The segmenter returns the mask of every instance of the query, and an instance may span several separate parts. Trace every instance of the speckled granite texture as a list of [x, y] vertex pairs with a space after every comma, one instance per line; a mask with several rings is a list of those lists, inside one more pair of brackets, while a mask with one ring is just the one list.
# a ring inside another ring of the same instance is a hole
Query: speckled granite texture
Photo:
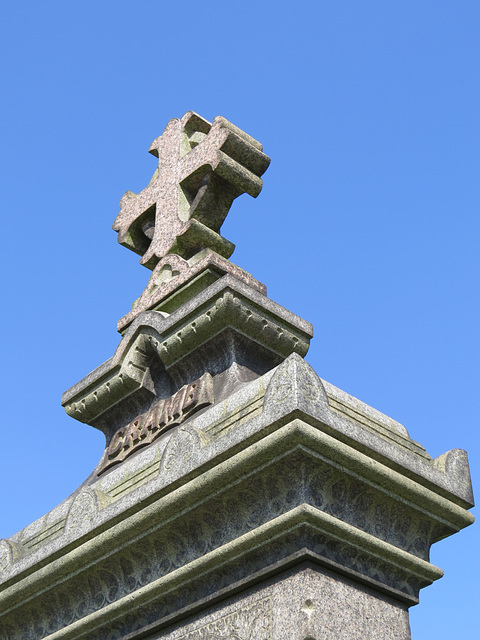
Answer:
[[[2, 543], [2, 568], [0, 637], [8, 639], [124, 638], [146, 625], [168, 622], [262, 581], [289, 566], [307, 561], [332, 572], [360, 591], [351, 618], [358, 617], [369, 599], [363, 596], [365, 586], [377, 594], [372, 624], [385, 611], [389, 626], [398, 617], [400, 628], [405, 628], [405, 608], [417, 602], [418, 590], [443, 574], [428, 561], [430, 544], [470, 524], [471, 491], [465, 454], [456, 450], [434, 460], [395, 422], [319, 379], [301, 357], [294, 353], [267, 373], [242, 383], [235, 377], [237, 389], [176, 426], [99, 476], [104, 460], [74, 495], [43, 518]], [[331, 606], [332, 612], [345, 589], [340, 582]]]
[[[405, 606], [318, 566], [302, 562], [292, 570], [280, 574], [245, 592], [178, 624], [156, 630], [153, 624], [147, 637], [151, 640], [209, 640], [213, 638], [235, 638], [239, 640], [304, 640], [311, 637], [317, 640], [329, 640], [333, 638], [340, 640], [385, 640], [404, 640], [410, 637], [408, 612]], [[134, 632], [128, 639], [140, 638]]]
[[[196, 160], [187, 156], [202, 145], [210, 163], [200, 182], [188, 181], [190, 209], [180, 197], [178, 171], [162, 165], [145, 193], [122, 200], [122, 210], [116, 222], [122, 243], [144, 254], [144, 262], [155, 271], [132, 313], [119, 322], [122, 338], [113, 356], [65, 393], [61, 402], [70, 416], [104, 432], [107, 444], [102, 458], [85, 483], [59, 506], [9, 539], [0, 541], [0, 639], [5, 640], [154, 640], [234, 640], [361, 640], [409, 640], [408, 607], [417, 603], [420, 589], [443, 575], [429, 560], [430, 545], [472, 523], [473, 498], [466, 452], [454, 449], [433, 460], [420, 444], [411, 439], [405, 427], [320, 378], [304, 360], [313, 332], [310, 324], [268, 299], [263, 285], [216, 253], [217, 240], [186, 223], [198, 215], [216, 236], [231, 199], [215, 204], [223, 189], [258, 193], [267, 161], [260, 144], [221, 118], [210, 124], [191, 113], [167, 126], [169, 145], [179, 137], [182, 171]], [[169, 206], [167, 218], [182, 213], [170, 230], [157, 231], [162, 201]], [[165, 140], [157, 139], [155, 149], [165, 162]], [[159, 218], [151, 218], [150, 203], [154, 200]], [[247, 183], [245, 170], [257, 176]], [[190, 242], [177, 241], [186, 234]]]

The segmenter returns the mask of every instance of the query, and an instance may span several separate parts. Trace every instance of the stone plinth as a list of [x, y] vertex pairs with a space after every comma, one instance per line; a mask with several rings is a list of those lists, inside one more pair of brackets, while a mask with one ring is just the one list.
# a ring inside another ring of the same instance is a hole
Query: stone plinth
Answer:
[[[105, 456], [84, 486], [60, 506], [2, 544], [10, 553], [3, 570], [1, 638], [97, 639], [147, 637], [136, 633], [144, 628], [162, 629], [160, 636], [178, 633], [168, 628], [180, 624], [179, 638], [194, 631], [180, 622], [198, 614], [198, 624], [208, 625], [218, 612], [217, 626], [235, 618], [235, 606], [244, 611], [264, 596], [269, 598], [266, 638], [283, 638], [286, 632], [281, 621], [285, 618], [323, 629], [321, 637], [337, 639], [338, 619], [330, 619], [341, 602], [348, 601], [349, 610], [341, 612], [352, 628], [347, 637], [363, 637], [367, 624], [371, 638], [408, 638], [407, 608], [418, 601], [418, 591], [443, 574], [428, 561], [430, 545], [471, 523], [472, 518], [466, 509], [472, 502], [465, 452], [454, 450], [434, 460], [410, 438], [402, 426], [318, 378], [301, 357], [295, 353], [268, 372], [238, 386], [237, 390], [163, 433], [155, 440], [104, 472]], [[293, 599], [288, 580], [303, 584]], [[236, 598], [238, 605], [217, 605], [227, 598]]]
[[139, 633], [133, 633], [128, 637], [132, 640], [143, 637], [158, 640], [209, 640], [213, 638], [237, 638], [241, 640], [268, 640], [272, 638], [293, 640], [343, 638], [358, 640], [385, 638], [392, 640], [401, 640], [409, 635], [408, 611], [406, 606], [320, 566], [309, 562], [301, 562], [293, 568], [282, 572], [243, 592], [224, 601], [220, 605], [208, 607], [197, 614], [163, 628], [153, 625]]

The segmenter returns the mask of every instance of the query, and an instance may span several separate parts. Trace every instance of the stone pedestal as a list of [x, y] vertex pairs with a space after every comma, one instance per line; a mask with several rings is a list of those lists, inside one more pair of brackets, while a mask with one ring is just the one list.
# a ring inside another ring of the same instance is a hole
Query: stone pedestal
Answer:
[[433, 461], [421, 446], [410, 439], [404, 427], [319, 378], [303, 358], [311, 333], [310, 325], [270, 301], [265, 295], [227, 274], [167, 317], [156, 311], [143, 311], [127, 330], [114, 356], [64, 395], [65, 408], [72, 415], [106, 432], [106, 453], [85, 484], [59, 507], [3, 543], [0, 637], [10, 640], [174, 638], [363, 638], [408, 639], [408, 607], [418, 602], [418, 591], [443, 574], [429, 563], [430, 544], [470, 524], [472, 497], [465, 452], [454, 450]]
[[[160, 229], [144, 260], [155, 263], [149, 285], [132, 310], [118, 324], [122, 337], [114, 356], [65, 393], [62, 402], [70, 416], [104, 432], [107, 444], [102, 458], [85, 483], [57, 508], [0, 544], [0, 636], [1, 640], [138, 640], [142, 639], [195, 640], [406, 640], [410, 637], [407, 609], [418, 602], [418, 591], [443, 575], [429, 560], [430, 545], [470, 524], [473, 500], [466, 452], [455, 449], [433, 460], [409, 435], [405, 427], [318, 377], [304, 359], [313, 333], [311, 325], [268, 299], [263, 285], [207, 247], [192, 256], [186, 250], [205, 240], [222, 247], [218, 221], [206, 232], [207, 215], [229, 176], [232, 185], [219, 213], [243, 190], [257, 194], [260, 176], [268, 164], [259, 144], [221, 118], [206, 149], [218, 164], [200, 180], [195, 168], [199, 196], [191, 196], [191, 215], [201, 217], [201, 224], [186, 223], [184, 213], [175, 223], [179, 229], [167, 237]], [[141, 196], [127, 195], [116, 223], [122, 242], [140, 253], [147, 247], [156, 208], [172, 184], [164, 176], [156, 177]], [[193, 150], [209, 137], [209, 123], [190, 113], [171, 127], [178, 139], [183, 125]], [[161, 254], [164, 243], [183, 251], [184, 257]], [[228, 149], [243, 165], [241, 171], [227, 154]], [[186, 151], [179, 161], [187, 172]], [[224, 151], [213, 154], [219, 139]]]
[[148, 635], [132, 633], [131, 639], [143, 637], [157, 640], [209, 640], [213, 638], [235, 638], [239, 640], [269, 640], [273, 638], [280, 640], [328, 640], [332, 638], [355, 640], [386, 638], [390, 640], [402, 640], [409, 637], [409, 627], [407, 606], [311, 562], [303, 562], [237, 595], [166, 628], [150, 627]]

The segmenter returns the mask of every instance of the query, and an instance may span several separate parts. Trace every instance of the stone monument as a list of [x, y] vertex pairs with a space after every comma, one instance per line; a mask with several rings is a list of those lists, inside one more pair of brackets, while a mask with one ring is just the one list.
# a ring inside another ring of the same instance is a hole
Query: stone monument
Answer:
[[320, 378], [304, 360], [312, 334], [312, 325], [268, 299], [265, 286], [228, 260], [235, 247], [219, 233], [233, 200], [244, 192], [256, 197], [262, 189], [261, 177], [270, 163], [260, 143], [220, 116], [211, 123], [192, 112], [171, 121], [149, 149], [160, 161], [151, 182], [139, 195], [126, 191], [114, 227], [120, 243], [139, 254], [152, 273], [144, 292], [117, 325], [122, 338], [112, 357], [63, 394], [62, 403], [70, 416], [104, 432], [107, 445], [100, 461], [86, 481], [57, 508], [0, 544], [0, 639], [5, 640], [283, 640], [410, 639], [408, 608], [418, 602], [419, 590], [442, 576], [442, 571], [428, 562], [431, 544], [471, 524], [473, 499], [466, 452], [454, 449], [434, 459], [396, 422]]

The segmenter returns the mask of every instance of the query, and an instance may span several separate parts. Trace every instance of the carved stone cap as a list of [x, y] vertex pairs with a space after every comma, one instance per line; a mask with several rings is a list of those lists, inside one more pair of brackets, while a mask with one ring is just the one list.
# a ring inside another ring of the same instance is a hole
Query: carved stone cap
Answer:
[[152, 369], [156, 364], [174, 377], [177, 387], [190, 382], [189, 376], [197, 376], [209, 370], [218, 371], [218, 362], [223, 356], [221, 351], [227, 349], [223, 335], [236, 336], [242, 343], [242, 348], [251, 351], [251, 360], [259, 359], [261, 367], [266, 363], [263, 373], [293, 353], [305, 356], [313, 333], [311, 324], [290, 312], [232, 276], [228, 274], [194, 297], [171, 314], [149, 311], [140, 314], [130, 326], [121, 341], [113, 357], [63, 394], [62, 404], [69, 415], [103, 430], [96, 422], [99, 417], [120, 403], [133, 400], [135, 395], [150, 395], [152, 402], [156, 396], [156, 388]]
[[266, 295], [266, 286], [258, 281], [245, 271], [211, 250], [207, 249], [196, 254], [191, 259], [186, 260], [175, 254], [167, 255], [159, 261], [154, 269], [147, 286], [139, 299], [134, 302], [132, 310], [118, 321], [117, 326], [118, 331], [123, 334], [133, 321], [144, 311], [152, 310], [170, 313], [205, 288], [226, 274], [230, 274], [242, 282], [261, 293]]

